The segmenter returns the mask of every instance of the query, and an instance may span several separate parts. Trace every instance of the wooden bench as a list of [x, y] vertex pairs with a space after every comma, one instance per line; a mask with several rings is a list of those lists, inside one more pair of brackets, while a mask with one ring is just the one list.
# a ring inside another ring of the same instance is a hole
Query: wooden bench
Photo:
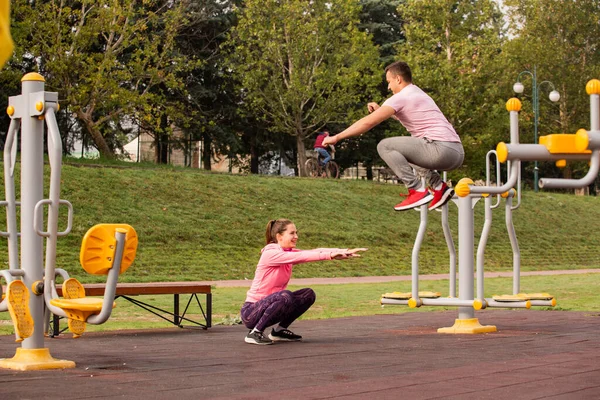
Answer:
[[[206, 330], [212, 326], [212, 297], [211, 286], [203, 283], [189, 282], [150, 282], [148, 283], [118, 283], [116, 290], [115, 299], [122, 298], [167, 321], [178, 327], [199, 327]], [[150, 304], [132, 296], [154, 295], [172, 295], [174, 296], [173, 311], [165, 310]], [[198, 322], [187, 318], [186, 314], [193, 300], [195, 300], [204, 318], [204, 323]], [[104, 296], [105, 284], [84, 284], [86, 296]], [[54, 316], [51, 337], [57, 336], [60, 333], [59, 316]], [[180, 312], [180, 295], [190, 295], [186, 305], [182, 312]], [[205, 303], [206, 311], [202, 306], [197, 294], [203, 294], [207, 297]], [[59, 296], [62, 296], [62, 287], [58, 284], [57, 291]], [[194, 325], [183, 325], [184, 321]]]

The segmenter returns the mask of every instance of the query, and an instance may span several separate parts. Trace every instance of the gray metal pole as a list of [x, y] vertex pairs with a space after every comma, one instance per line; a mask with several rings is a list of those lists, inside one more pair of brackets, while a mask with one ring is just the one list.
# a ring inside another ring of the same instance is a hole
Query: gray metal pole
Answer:
[[[43, 197], [43, 145], [44, 121], [35, 116], [31, 116], [31, 110], [22, 116], [21, 129], [21, 264], [26, 273], [22, 280], [30, 290], [34, 282], [42, 280], [43, 276], [42, 238], [35, 231], [33, 222], [34, 218], [34, 209], [36, 205]], [[44, 92], [44, 79], [38, 74], [26, 74], [22, 80], [22, 95], [27, 105], [32, 102], [27, 101], [31, 93]], [[43, 324], [39, 323], [35, 325], [33, 334], [22, 342], [22, 347], [28, 349], [44, 348]], [[35, 322], [43, 322], [44, 300], [42, 296], [31, 295], [29, 303], [30, 314]]]
[[[474, 300], [474, 295], [473, 279], [474, 273], [474, 216], [471, 196], [458, 197], [459, 239], [459, 300]], [[469, 319], [474, 318], [474, 307], [459, 307], [459, 314], [458, 319]]]

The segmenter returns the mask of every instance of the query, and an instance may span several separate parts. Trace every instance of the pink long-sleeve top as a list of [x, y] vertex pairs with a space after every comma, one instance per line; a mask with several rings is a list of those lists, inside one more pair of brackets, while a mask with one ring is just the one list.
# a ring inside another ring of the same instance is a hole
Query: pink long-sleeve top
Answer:
[[326, 248], [322, 248], [311, 250], [289, 249], [284, 249], [279, 245], [275, 243], [270, 243], [261, 250], [261, 256], [259, 260], [251, 287], [247, 293], [246, 302], [256, 302], [271, 294], [285, 289], [291, 277], [293, 266], [297, 264], [314, 261], [327, 260], [331, 260], [331, 252], [345, 252], [348, 249]]

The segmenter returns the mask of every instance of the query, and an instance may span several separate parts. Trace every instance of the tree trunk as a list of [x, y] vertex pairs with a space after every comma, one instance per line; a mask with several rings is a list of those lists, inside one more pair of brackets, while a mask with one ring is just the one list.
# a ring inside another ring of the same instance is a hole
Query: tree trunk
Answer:
[[[155, 136], [155, 159], [157, 164], [168, 164], [169, 160], [169, 135], [164, 133], [157, 133]], [[161, 132], [165, 132], [167, 128], [168, 121], [166, 115], [161, 115]]]
[[168, 164], [169, 160], [169, 135], [165, 134], [159, 134], [155, 136], [155, 159], [157, 164]]
[[372, 181], [373, 179], [373, 170], [372, 165], [366, 165], [366, 172], [367, 180]]
[[102, 157], [110, 158], [114, 158], [115, 156], [114, 152], [110, 149], [105, 139], [93, 120], [90, 114], [84, 112], [80, 110], [77, 112], [77, 116], [84, 124], [97, 149]]
[[252, 139], [250, 146], [250, 172], [253, 174], [258, 174], [259, 172], [259, 158], [258, 149], [255, 142], [256, 142], [255, 138]]
[[209, 171], [211, 170], [211, 147], [212, 141], [209, 135], [203, 135], [203, 142], [202, 155], [203, 169]]
[[307, 158], [306, 155], [306, 150], [304, 144], [304, 135], [300, 133], [296, 136], [297, 154], [297, 161], [298, 175], [302, 177], [306, 177], [307, 175], [305, 166]]

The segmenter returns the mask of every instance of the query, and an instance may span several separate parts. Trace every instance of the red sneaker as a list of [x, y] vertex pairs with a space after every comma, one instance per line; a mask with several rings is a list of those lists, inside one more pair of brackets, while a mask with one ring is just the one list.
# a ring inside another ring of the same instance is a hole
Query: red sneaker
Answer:
[[413, 189], [409, 189], [407, 198], [403, 201], [395, 206], [394, 209], [397, 211], [401, 211], [411, 209], [420, 206], [429, 202], [434, 198], [432, 194], [428, 191], [419, 192]]
[[454, 194], [454, 190], [446, 185], [445, 181], [439, 190], [433, 190], [433, 199], [429, 206], [429, 210], [433, 210], [438, 208], [444, 205], [451, 200]]

